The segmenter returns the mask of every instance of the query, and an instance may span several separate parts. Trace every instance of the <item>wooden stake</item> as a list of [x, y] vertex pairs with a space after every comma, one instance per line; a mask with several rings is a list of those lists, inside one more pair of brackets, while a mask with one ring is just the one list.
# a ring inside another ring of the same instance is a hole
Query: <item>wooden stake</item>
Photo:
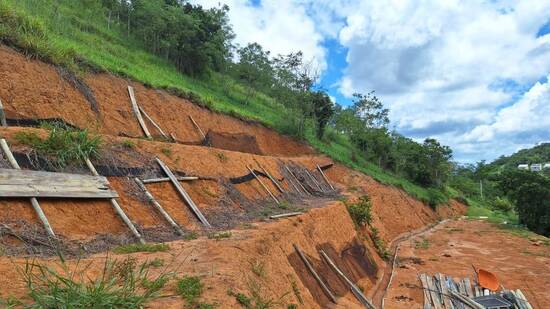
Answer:
[[270, 174], [264, 167], [257, 162], [257, 163], [264, 172], [268, 177], [271, 181], [281, 193], [284, 193], [284, 191], [280, 185], [278, 183]]
[[172, 138], [173, 142], [177, 142], [176, 135], [175, 137], [174, 133], [170, 133], [170, 137]]
[[206, 136], [202, 130], [199, 126], [195, 121], [191, 115], [189, 115], [190, 120], [191, 120], [194, 125], [198, 130], [200, 134], [201, 135], [203, 140], [207, 139], [206, 138]]
[[165, 139], [168, 139], [168, 137], [157, 123], [145, 112], [141, 106], [138, 106], [138, 107], [140, 111], [153, 125], [161, 134]]
[[306, 174], [310, 177], [318, 189], [322, 192], [324, 192], [324, 191], [319, 184], [315, 178], [311, 174], [307, 168], [305, 168], [305, 170]]
[[174, 174], [170, 170], [167, 165], [158, 158], [156, 158], [157, 163], [158, 163], [165, 173], [171, 180], [176, 189], [183, 198], [187, 203], [188, 205], [204, 226], [210, 228], [211, 226], [207, 219], [204, 216], [200, 210], [185, 190], [178, 181]]
[[0, 100], [0, 125], [4, 127], [7, 127], [7, 123], [4, 111], [4, 108], [1, 99]]
[[247, 168], [252, 174], [255, 178], [268, 193], [278, 205], [279, 204], [281, 203], [278, 200], [272, 193], [268, 188], [261, 180], [252, 169], [248, 166], [246, 166]]
[[148, 190], [144, 184], [139, 178], [135, 178], [135, 180], [139, 187], [143, 190], [149, 201], [154, 206], [176, 231], [179, 235], [185, 235], [180, 227], [156, 200], [154, 197]]
[[323, 291], [329, 298], [333, 303], [337, 303], [336, 298], [329, 288], [322, 280], [313, 267], [305, 255], [295, 243], [293, 246], [306, 266], [306, 267], [318, 283]]
[[[145, 241], [140, 233], [139, 233], [134, 225], [125, 213], [116, 200], [117, 199], [111, 198], [110, 200], [111, 204], [115, 211], [123, 221], [128, 227], [134, 236], [138, 239], [140, 243], [145, 244]], [[86, 164], [91, 173], [95, 176], [99, 176], [99, 174], [93, 165], [91, 161], [87, 158], [86, 160]]]
[[307, 189], [302, 185], [300, 181], [292, 171], [285, 165], [284, 166], [285, 168], [294, 178], [300, 187], [307, 195], [311, 195]]
[[290, 183], [295, 190], [298, 194], [302, 194], [302, 191], [298, 188], [294, 182], [291, 177], [288, 177], [286, 178], [288, 183]]
[[129, 86], [128, 87], [128, 91], [131, 101], [132, 108], [142, 129], [144, 133], [147, 138], [151, 138], [151, 135], [143, 119], [139, 108], [136, 101], [133, 87]]
[[452, 309], [452, 305], [450, 300], [448, 296], [448, 290], [445, 278], [441, 273], [439, 273], [435, 276], [437, 276], [439, 283], [441, 291], [441, 294], [443, 302], [444, 308], [451, 309]]
[[424, 304], [423, 308], [426, 309], [431, 309], [431, 302], [430, 298], [429, 289], [426, 278], [426, 275], [424, 274], [420, 274], [420, 279], [423, 290], [424, 298]]
[[431, 276], [426, 276], [426, 280], [428, 285], [430, 294], [433, 304], [436, 309], [442, 309], [439, 298], [438, 297], [436, 293], [437, 290], [436, 289]]
[[290, 212], [292, 213], [288, 213], [275, 215], [270, 216], [270, 219], [276, 219], [280, 218], [296, 216], [302, 214], [302, 212]]
[[[30, 197], [30, 201], [34, 210], [42, 223], [49, 236], [53, 238], [57, 238], [51, 226], [38, 201], [35, 197]], [[6, 156], [12, 167], [12, 168], [20, 170], [21, 169], [19, 165], [13, 155], [5, 139], [0, 139], [0, 146]]]
[[326, 182], [334, 192], [335, 189], [329, 181], [328, 179], [318, 164], [317, 167], [317, 168], [320, 173]]
[[348, 284], [352, 292], [355, 296], [366, 308], [375, 309], [374, 305], [370, 302], [359, 288], [340, 270], [333, 262], [323, 250], [320, 250], [319, 252], [333, 270], [335, 272]]
[[[156, 178], [141, 180], [139, 180], [145, 184], [155, 183], [162, 182], [167, 182], [172, 180], [168, 177], [164, 177], [166, 178]], [[197, 180], [200, 178], [198, 177], [183, 177], [179, 176], [175, 178], [179, 181], [190, 181]]]

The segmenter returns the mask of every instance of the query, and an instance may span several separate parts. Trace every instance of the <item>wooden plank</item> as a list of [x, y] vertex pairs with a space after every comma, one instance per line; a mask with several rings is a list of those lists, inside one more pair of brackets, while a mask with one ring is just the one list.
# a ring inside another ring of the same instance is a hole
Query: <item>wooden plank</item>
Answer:
[[471, 283], [469, 278], [464, 278], [463, 280], [467, 296], [471, 298], [475, 297], [472, 289]]
[[164, 209], [161, 205], [162, 204], [158, 203], [154, 197], [148, 190], [144, 184], [139, 178], [135, 178], [135, 181], [139, 187], [143, 190], [150, 203], [158, 210], [165, 219], [176, 231], [179, 235], [184, 235], [184, 233], [181, 228]]
[[375, 309], [374, 305], [372, 304], [358, 287], [341, 271], [324, 251], [320, 250], [321, 255], [337, 275], [338, 275], [347, 283], [355, 297], [363, 304], [366, 308]]
[[276, 219], [280, 218], [296, 216], [302, 214], [302, 212], [290, 212], [292, 213], [287, 213], [275, 215], [270, 216], [270, 219]]
[[302, 192], [296, 185], [292, 179], [292, 177], [290, 176], [288, 177], [286, 177], [288, 183], [292, 184], [291, 185], [295, 190], [298, 194], [302, 194]]
[[108, 190], [104, 191], [90, 191], [79, 189], [72, 191], [61, 188], [49, 187], [51, 188], [45, 187], [37, 189], [31, 187], [17, 186], [0, 186], [0, 198], [21, 198], [25, 197], [44, 198], [68, 198], [91, 199], [106, 199], [119, 197], [115, 191]]
[[[455, 281], [449, 276], [447, 276], [446, 279], [447, 279], [448, 291], [458, 292], [458, 289]], [[464, 309], [465, 307], [463, 303], [459, 300], [454, 297], [451, 300], [454, 307], [454, 308], [459, 309]]]
[[449, 295], [447, 286], [446, 281], [444, 277], [441, 273], [436, 274], [436, 275], [438, 279], [441, 291], [441, 297], [443, 301], [443, 307], [448, 309], [452, 309], [452, 305], [448, 295]]
[[463, 295], [467, 295], [465, 287], [463, 281], [459, 279], [458, 282], [458, 289], [459, 293]]
[[322, 170], [318, 164], [317, 163], [317, 168], [321, 175], [325, 181], [330, 187], [334, 192], [335, 189], [330, 182], [327, 177]]
[[[137, 230], [134, 225], [125, 213], [116, 200], [116, 199], [112, 198], [111, 197], [110, 202], [115, 211], [127, 226], [135, 237], [137, 238], [140, 243], [144, 244], [146, 242], [145, 241], [142, 236]], [[90, 160], [87, 158], [85, 162], [92, 175], [96, 176], [100, 176]]]
[[314, 278], [318, 283], [323, 291], [327, 296], [333, 303], [337, 303], [336, 298], [332, 292], [329, 288], [322, 280], [317, 273], [305, 255], [296, 244], [293, 244], [294, 247], [296, 251], [304, 263], [309, 272], [311, 273]]
[[306, 194], [311, 195], [307, 189], [302, 185], [300, 181], [292, 171], [285, 165], [285, 169], [290, 173], [293, 178], [294, 176], [294, 178], [300, 187]]
[[270, 174], [263, 166], [258, 163], [257, 163], [263, 171], [268, 177], [271, 181], [281, 193], [284, 193], [284, 190], [282, 188], [278, 183]]
[[128, 87], [128, 92], [130, 97], [132, 109], [144, 133], [147, 138], [151, 138], [152, 137], [143, 119], [137, 103], [136, 101], [133, 87], [129, 86]]
[[309, 171], [306, 167], [305, 170], [306, 174], [310, 177], [317, 188], [322, 192], [324, 192], [324, 191], [321, 187], [319, 183], [317, 181]]
[[168, 137], [157, 123], [145, 112], [141, 106], [138, 106], [138, 107], [140, 111], [153, 125], [161, 134], [164, 138], [168, 139]]
[[247, 168], [250, 172], [261, 185], [268, 193], [274, 201], [278, 204], [280, 204], [280, 202], [278, 200], [268, 188], [261, 180], [252, 169], [248, 166], [246, 166]]
[[419, 277], [420, 279], [423, 291], [424, 299], [424, 304], [423, 308], [426, 309], [431, 309], [431, 303], [432, 303], [428, 285], [427, 282], [426, 275], [421, 273]]
[[176, 189], [186, 202], [191, 209], [205, 227], [212, 227], [208, 221], [204, 216], [200, 210], [188, 194], [178, 181], [174, 174], [170, 170], [167, 165], [158, 158], [156, 158], [157, 163], [158, 163], [165, 173], [171, 180]]
[[[42, 223], [49, 236], [53, 238], [57, 238], [52, 228], [38, 201], [35, 197], [31, 197], [30, 200], [32, 207]], [[0, 141], [0, 147], [3, 151], [6, 157], [14, 169], [20, 169], [19, 165], [15, 159], [5, 139], [1, 138]]]
[[518, 289], [515, 291], [518, 296], [523, 302], [523, 307], [524, 305], [527, 309], [531, 309], [533, 308], [531, 304], [530, 304], [525, 296], [521, 290]]
[[38, 185], [42, 184], [46, 181], [52, 183], [60, 183], [65, 184], [68, 186], [91, 186], [108, 187], [108, 181], [106, 177], [64, 173], [40, 171], [28, 170], [6, 169], [0, 168], [0, 184], [27, 184]]
[[172, 141], [177, 143], [177, 141], [176, 137], [174, 133], [170, 133], [170, 138], [171, 136]]
[[461, 301], [462, 303], [467, 305], [468, 307], [476, 309], [485, 309], [485, 307], [479, 304], [463, 295], [454, 291], [449, 291], [450, 294]]
[[7, 123], [6, 119], [3, 105], [1, 99], [0, 100], [0, 126], [5, 127], [7, 127]]
[[200, 127], [196, 122], [190, 114], [189, 117], [195, 127], [196, 127], [200, 134], [202, 138], [202, 140], [205, 140], [206, 139], [206, 135], [205, 134]]
[[430, 294], [434, 308], [438, 309], [442, 309], [441, 304], [437, 295], [438, 291], [435, 286], [434, 284], [431, 276], [426, 276], [426, 278]]
[[[164, 177], [166, 178], [155, 178], [140, 180], [145, 184], [155, 183], [162, 182], [167, 182], [171, 181], [169, 177]], [[199, 177], [193, 176], [176, 176], [176, 179], [179, 181], [188, 181], [199, 180]]]

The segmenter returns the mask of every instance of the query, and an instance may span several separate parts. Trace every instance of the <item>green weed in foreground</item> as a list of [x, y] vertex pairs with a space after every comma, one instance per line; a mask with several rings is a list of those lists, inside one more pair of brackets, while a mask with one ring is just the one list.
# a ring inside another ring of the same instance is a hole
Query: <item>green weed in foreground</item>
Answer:
[[120, 254], [126, 254], [140, 252], [162, 252], [169, 251], [171, 247], [167, 244], [158, 243], [156, 244], [146, 243], [148, 244], [144, 244], [134, 243], [136, 244], [131, 244], [119, 246], [113, 249], [113, 252]]
[[360, 227], [366, 224], [370, 224], [372, 220], [371, 210], [372, 206], [370, 199], [366, 194], [360, 197], [358, 202], [354, 203], [346, 203], [347, 208], [350, 215], [352, 219], [356, 226]]
[[196, 305], [198, 298], [202, 295], [203, 289], [203, 285], [199, 277], [194, 277], [186, 276], [178, 281], [176, 290], [179, 295], [186, 300], [187, 303], [191, 305]]
[[95, 280], [85, 275], [87, 268], [81, 269], [77, 266], [73, 270], [62, 260], [57, 267], [50, 267], [37, 263], [27, 261], [24, 267], [18, 269], [23, 278], [29, 292], [29, 296], [33, 302], [28, 308], [142, 308], [148, 302], [158, 297], [158, 293], [172, 277], [172, 273], [162, 273], [156, 276], [150, 275], [146, 264], [137, 265], [135, 260], [130, 258], [123, 260], [114, 260], [106, 259], [101, 273]]

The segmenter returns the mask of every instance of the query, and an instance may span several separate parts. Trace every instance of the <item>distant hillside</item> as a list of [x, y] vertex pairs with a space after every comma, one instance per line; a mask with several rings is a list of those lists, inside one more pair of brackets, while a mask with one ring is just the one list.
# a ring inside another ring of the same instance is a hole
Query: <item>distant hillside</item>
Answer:
[[509, 156], [502, 156], [488, 165], [494, 168], [502, 170], [504, 169], [517, 168], [518, 164], [550, 163], [550, 143], [544, 143], [529, 149], [523, 149]]

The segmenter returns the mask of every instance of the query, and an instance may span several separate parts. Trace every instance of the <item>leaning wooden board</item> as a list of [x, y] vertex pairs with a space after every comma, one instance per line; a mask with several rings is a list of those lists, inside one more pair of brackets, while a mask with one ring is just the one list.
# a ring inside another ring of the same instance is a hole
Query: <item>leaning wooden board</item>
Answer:
[[107, 178], [100, 176], [93, 176], [76, 174], [58, 173], [39, 171], [8, 169], [0, 169], [0, 197], [43, 197], [86, 198], [111, 198], [118, 197], [117, 193], [109, 189]]

